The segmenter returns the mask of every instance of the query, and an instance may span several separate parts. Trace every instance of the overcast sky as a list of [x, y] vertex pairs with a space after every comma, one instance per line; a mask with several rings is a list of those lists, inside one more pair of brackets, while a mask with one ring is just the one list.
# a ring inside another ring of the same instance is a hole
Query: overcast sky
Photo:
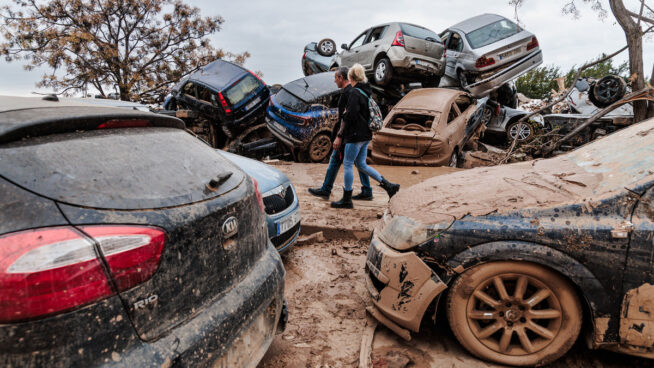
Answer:
[[[467, 18], [482, 13], [495, 13], [514, 19], [514, 8], [508, 5], [508, 0], [470, 0], [448, 1], [435, 0], [319, 1], [293, 0], [276, 1], [264, 0], [219, 1], [203, 0], [185, 0], [190, 4], [200, 7], [206, 16], [219, 14], [226, 20], [221, 31], [211, 37], [214, 46], [233, 52], [249, 51], [252, 55], [245, 67], [263, 72], [265, 81], [269, 84], [289, 82], [302, 76], [300, 62], [305, 44], [327, 37], [334, 39], [338, 45], [349, 42], [363, 30], [373, 25], [393, 21], [404, 21], [422, 25], [439, 33], [447, 27]], [[580, 0], [576, 0], [582, 13], [579, 19], [561, 13], [561, 6], [569, 0], [552, 1], [526, 0], [526, 4], [519, 10], [520, 21], [526, 29], [536, 34], [544, 54], [544, 64], [557, 64], [565, 70], [595, 57], [603, 52], [610, 53], [626, 45], [624, 33], [610, 12], [605, 20], [599, 20], [596, 14]], [[20, 62], [9, 63], [0, 59], [0, 94], [26, 95], [37, 90], [35, 85], [45, 70], [24, 71]], [[650, 75], [654, 61], [654, 43], [651, 39], [644, 42], [644, 62], [646, 75]], [[627, 59], [627, 53], [623, 52], [615, 60], [621, 62]], [[0, 0], [0, 5], [8, 4], [8, 0]], [[633, 4], [633, 0], [624, 0], [628, 4]], [[607, 2], [603, 0], [605, 8], [609, 9]]]

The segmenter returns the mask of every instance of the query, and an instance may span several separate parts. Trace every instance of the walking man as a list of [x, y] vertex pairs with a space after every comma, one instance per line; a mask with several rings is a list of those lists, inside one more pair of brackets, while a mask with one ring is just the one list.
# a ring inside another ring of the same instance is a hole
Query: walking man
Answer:
[[[319, 188], [308, 188], [310, 194], [326, 199], [329, 199], [333, 186], [339, 170], [343, 162], [344, 153], [343, 151], [344, 145], [340, 144], [337, 148], [336, 144], [330, 157], [329, 163], [322, 186]], [[336, 136], [340, 129], [345, 108], [347, 104], [349, 95], [352, 89], [348, 77], [348, 68], [342, 66], [336, 71], [334, 79], [336, 84], [342, 91], [339, 98], [338, 109], [338, 120], [334, 128], [332, 135], [332, 141], [336, 140]], [[352, 197], [355, 200], [373, 200], [372, 188], [370, 182], [369, 176], [358, 169], [360, 181], [362, 185], [362, 192]]]

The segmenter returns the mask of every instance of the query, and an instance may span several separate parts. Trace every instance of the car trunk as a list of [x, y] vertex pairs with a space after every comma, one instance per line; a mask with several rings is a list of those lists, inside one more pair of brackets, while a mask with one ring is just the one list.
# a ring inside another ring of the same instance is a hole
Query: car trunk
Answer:
[[439, 59], [443, 56], [444, 46], [437, 34], [426, 29], [420, 27], [403, 24], [401, 28], [402, 30], [406, 49], [411, 52], [416, 54], [423, 55], [430, 58]]
[[377, 152], [390, 156], [413, 158], [422, 157], [430, 147], [434, 141], [435, 133], [432, 129], [432, 122], [438, 119], [433, 116], [426, 114], [402, 112], [403, 113], [395, 113], [386, 120], [385, 125], [379, 132], [375, 133], [373, 140], [373, 145]]
[[[530, 32], [522, 31], [508, 38], [483, 47], [475, 51], [480, 55], [484, 55], [488, 58], [492, 58], [496, 61], [491, 67], [486, 70], [482, 70], [482, 73], [486, 71], [495, 70], [500, 68], [507, 67], [532, 52], [537, 50], [538, 46], [528, 51], [527, 46], [534, 36]], [[498, 48], [498, 44], [502, 44], [505, 45]]]
[[260, 105], [263, 99], [267, 98], [266, 94], [261, 93], [261, 89], [262, 83], [255, 77], [252, 74], [248, 73], [241, 79], [225, 90], [223, 93], [225, 97], [233, 109], [234, 118], [237, 119], [241, 118], [246, 115], [255, 108]]
[[[100, 130], [38, 137], [0, 146], [3, 158], [0, 162], [0, 171], [5, 178], [31, 191], [55, 200], [70, 223], [84, 229], [84, 225], [103, 225], [112, 224], [153, 226], [165, 230], [165, 241], [158, 268], [151, 278], [119, 293], [133, 326], [143, 340], [154, 340], [177, 325], [191, 318], [245, 276], [263, 252], [267, 242], [263, 216], [258, 207], [253, 188], [242, 171], [207, 145], [180, 129], [160, 128], [129, 128]], [[238, 221], [236, 235], [225, 234], [222, 227], [231, 216]]]

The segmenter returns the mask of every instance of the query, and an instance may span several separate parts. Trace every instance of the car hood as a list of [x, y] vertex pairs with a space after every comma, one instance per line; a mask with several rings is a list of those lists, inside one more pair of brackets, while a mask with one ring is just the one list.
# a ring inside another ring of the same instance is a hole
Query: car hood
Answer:
[[216, 150], [222, 155], [240, 168], [257, 181], [261, 192], [264, 193], [286, 182], [290, 181], [286, 175], [279, 170], [261, 162], [238, 155], [220, 150]]

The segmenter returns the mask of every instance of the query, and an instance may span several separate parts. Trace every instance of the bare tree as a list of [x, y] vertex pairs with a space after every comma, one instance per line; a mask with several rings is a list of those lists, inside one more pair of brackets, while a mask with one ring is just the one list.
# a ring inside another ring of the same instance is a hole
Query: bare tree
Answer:
[[89, 85], [93, 85], [103, 96], [117, 87], [122, 100], [137, 99], [161, 93], [167, 85], [212, 60], [226, 57], [241, 63], [249, 56], [247, 52], [237, 55], [213, 48], [207, 37], [219, 30], [224, 21], [220, 16], [200, 17], [200, 9], [186, 5], [180, 0], [50, 0], [46, 3], [38, 0], [12, 0], [14, 4], [0, 7], [0, 17], [3, 21], [0, 30], [7, 42], [0, 43], [0, 54], [8, 61], [25, 60], [27, 71], [39, 66], [49, 67], [49, 71], [36, 85], [40, 87], [49, 87], [63, 93], [73, 90], [83, 91]]
[[[629, 52], [629, 61], [630, 73], [632, 76], [632, 89], [636, 91], [642, 90], [645, 86], [645, 77], [643, 61], [643, 31], [641, 24], [647, 26], [654, 25], [654, 11], [646, 0], [639, 0], [639, 11], [635, 12], [625, 7], [623, 0], [608, 0], [611, 11], [624, 31]], [[634, 121], [637, 122], [649, 117], [654, 117], [654, 104], [650, 102], [648, 106], [646, 101], [636, 101], [633, 103], [634, 111]], [[566, 1], [562, 7], [563, 14], [569, 14], [576, 18], [580, 17], [580, 11], [575, 0]], [[600, 18], [605, 18], [608, 14], [599, 0], [577, 0], [590, 5]], [[510, 0], [509, 4], [514, 6], [517, 15], [517, 10], [526, 0]], [[653, 72], [653, 79], [650, 81], [654, 83], [654, 69]]]

